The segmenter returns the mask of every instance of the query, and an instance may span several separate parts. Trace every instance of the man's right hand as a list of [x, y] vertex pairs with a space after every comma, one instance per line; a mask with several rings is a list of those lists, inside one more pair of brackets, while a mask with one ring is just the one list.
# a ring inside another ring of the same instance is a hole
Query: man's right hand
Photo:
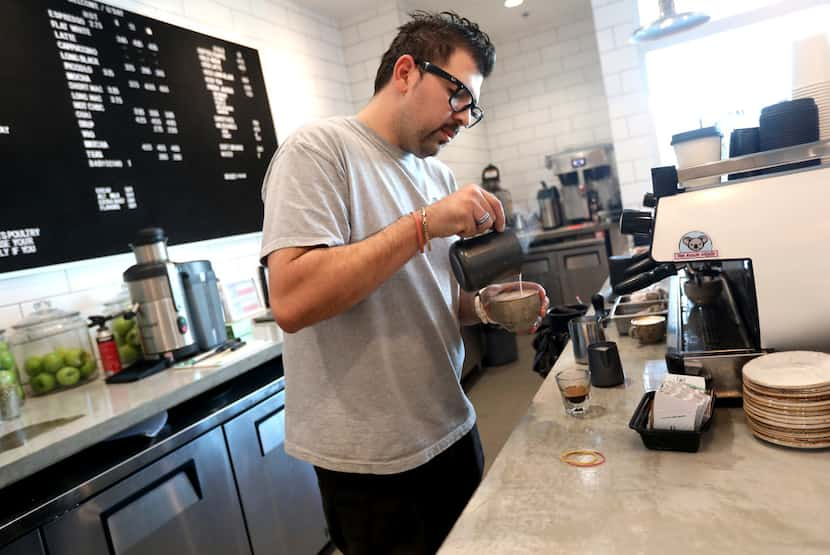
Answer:
[[488, 229], [493, 228], [498, 231], [503, 231], [505, 226], [505, 219], [504, 210], [499, 199], [479, 186], [471, 184], [463, 187], [454, 193], [426, 207], [428, 228], [431, 237], [446, 237], [456, 235], [466, 237], [480, 234]]

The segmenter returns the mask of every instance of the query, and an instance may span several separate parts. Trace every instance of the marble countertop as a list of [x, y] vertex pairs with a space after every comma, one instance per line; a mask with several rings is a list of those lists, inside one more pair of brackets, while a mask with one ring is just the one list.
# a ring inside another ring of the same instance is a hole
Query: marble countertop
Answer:
[[101, 379], [73, 389], [54, 394], [27, 398], [20, 417], [11, 421], [0, 422], [0, 436], [15, 432], [29, 426], [55, 419], [79, 415], [83, 417], [26, 440], [22, 446], [0, 451], [0, 488], [19, 480], [172, 407], [234, 378], [282, 353], [282, 342], [248, 341], [233, 359], [222, 365], [213, 367], [172, 368], [136, 382], [108, 385]]
[[[690, 453], [647, 450], [636, 432], [628, 428], [628, 422], [644, 392], [644, 370], [647, 360], [662, 360], [666, 346], [642, 346], [628, 337], [619, 338], [609, 327], [607, 338], [618, 342], [627, 379], [626, 385], [608, 389], [591, 388], [591, 413], [584, 418], [566, 417], [552, 372], [539, 389], [525, 417], [518, 424], [441, 549], [440, 554], [523, 553], [673, 553], [830, 553], [827, 509], [830, 492], [827, 470], [830, 466], [830, 450], [806, 451], [778, 447], [756, 439], [747, 427], [741, 408], [717, 408], [712, 427], [704, 436], [699, 453]], [[608, 459], [602, 466], [579, 469], [559, 462], [561, 452], [579, 448], [599, 449]], [[555, 366], [555, 370], [576, 365], [569, 345]]]

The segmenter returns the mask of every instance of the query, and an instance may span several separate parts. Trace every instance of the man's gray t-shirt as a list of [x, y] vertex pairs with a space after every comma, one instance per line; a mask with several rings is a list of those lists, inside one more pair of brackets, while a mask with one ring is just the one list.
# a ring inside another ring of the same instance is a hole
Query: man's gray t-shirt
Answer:
[[[286, 384], [286, 452], [324, 468], [344, 472], [384, 474], [398, 473], [420, 466], [453, 444], [471, 429], [475, 421], [475, 412], [459, 383], [464, 354], [458, 317], [459, 288], [451, 274], [448, 257], [450, 238], [432, 239], [432, 250], [415, 256], [368, 297], [344, 313], [285, 336], [283, 352]], [[421, 159], [390, 144], [353, 116], [323, 120], [299, 129], [281, 145], [271, 163], [263, 185], [265, 216], [261, 257], [284, 247], [337, 246], [364, 240], [407, 214], [454, 192], [454, 177], [446, 166], [433, 158]]]

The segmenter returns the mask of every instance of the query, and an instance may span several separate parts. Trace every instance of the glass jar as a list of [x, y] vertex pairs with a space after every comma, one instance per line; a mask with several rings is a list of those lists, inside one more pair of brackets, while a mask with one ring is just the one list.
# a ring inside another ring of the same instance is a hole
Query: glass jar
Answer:
[[16, 360], [13, 354], [11, 353], [9, 344], [6, 339], [6, 334], [4, 329], [0, 329], [0, 386], [7, 384], [15, 384], [18, 395], [22, 400], [25, 396]]
[[[107, 323], [108, 329], [113, 333], [122, 367], [126, 368], [143, 358], [143, 353], [140, 334], [137, 324], [136, 318], [126, 319], [122, 316], [117, 316]], [[111, 299], [103, 303], [103, 314], [109, 316], [120, 313], [131, 308], [132, 303], [127, 287], [123, 286], [120, 292]]]
[[70, 312], [55, 308], [47, 300], [35, 304], [35, 311], [12, 327], [9, 337], [12, 352], [17, 363], [20, 378], [26, 392], [35, 395], [41, 395], [73, 387], [90, 381], [98, 377], [98, 367], [85, 320], [78, 311]]

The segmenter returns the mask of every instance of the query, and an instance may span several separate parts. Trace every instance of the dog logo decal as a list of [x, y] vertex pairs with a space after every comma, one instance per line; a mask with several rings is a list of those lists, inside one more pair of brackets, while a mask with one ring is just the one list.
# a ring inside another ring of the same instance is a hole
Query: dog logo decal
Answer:
[[679, 241], [679, 251], [674, 254], [674, 260], [680, 260], [702, 258], [710, 258], [718, 256], [718, 251], [714, 249], [713, 243], [711, 238], [707, 233], [700, 231], [692, 231], [684, 234]]

